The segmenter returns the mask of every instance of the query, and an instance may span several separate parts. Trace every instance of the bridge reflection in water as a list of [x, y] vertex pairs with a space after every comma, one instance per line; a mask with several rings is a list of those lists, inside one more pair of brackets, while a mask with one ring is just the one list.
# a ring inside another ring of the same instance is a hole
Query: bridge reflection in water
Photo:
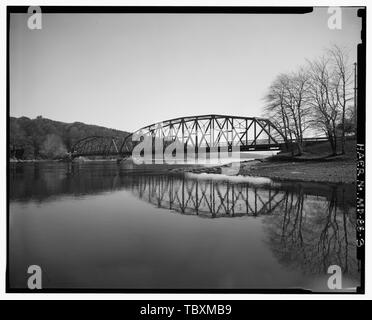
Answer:
[[258, 190], [257, 186], [246, 184], [216, 183], [216, 181], [210, 180], [189, 179], [184, 177], [177, 177], [170, 175], [158, 176], [145, 176], [138, 176], [131, 185], [132, 192], [140, 198], [149, 202], [160, 208], [164, 208], [191, 215], [198, 215], [202, 217], [231, 217], [248, 215], [253, 216], [272, 213], [285, 198], [285, 194], [279, 192], [279, 190], [263, 189]]
[[206, 218], [233, 217], [251, 216], [263, 218], [263, 224], [267, 237], [267, 243], [281, 264], [302, 269], [305, 273], [318, 274], [326, 274], [329, 266], [335, 264], [342, 268], [344, 275], [356, 279], [359, 273], [356, 256], [355, 235], [355, 199], [352, 186], [325, 185], [306, 183], [256, 183], [254, 178], [247, 178], [247, 182], [238, 182], [215, 180], [208, 180], [167, 175], [141, 175], [131, 177], [126, 185], [137, 197], [152, 204], [157, 207], [167, 209], [187, 215], [195, 215]]

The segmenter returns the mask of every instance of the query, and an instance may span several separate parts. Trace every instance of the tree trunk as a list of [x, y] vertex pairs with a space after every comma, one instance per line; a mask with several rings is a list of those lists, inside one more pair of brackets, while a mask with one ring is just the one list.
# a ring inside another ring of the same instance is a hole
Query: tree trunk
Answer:
[[336, 155], [337, 150], [336, 147], [337, 147], [335, 143], [335, 139], [332, 133], [332, 132], [329, 131], [328, 134], [328, 139], [331, 146], [332, 154], [332, 155]]
[[342, 143], [341, 141], [342, 147], [341, 154], [345, 154], [345, 139], [346, 141], [345, 136], [345, 105], [343, 105], [342, 116]]
[[298, 155], [301, 156], [303, 152], [303, 148], [302, 143], [298, 141], [297, 143]]
[[337, 133], [335, 120], [333, 120], [332, 123], [332, 131], [333, 131], [332, 133], [334, 142], [334, 146], [333, 155], [337, 155]]

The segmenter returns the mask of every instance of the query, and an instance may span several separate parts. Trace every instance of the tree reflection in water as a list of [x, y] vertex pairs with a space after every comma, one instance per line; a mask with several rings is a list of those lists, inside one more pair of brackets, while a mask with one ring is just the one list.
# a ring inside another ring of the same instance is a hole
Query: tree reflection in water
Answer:
[[264, 219], [265, 228], [269, 236], [268, 241], [273, 252], [282, 264], [296, 268], [302, 268], [305, 272], [317, 274], [321, 273], [325, 274], [329, 266], [333, 264], [339, 265], [342, 269], [343, 274], [348, 274], [355, 277], [358, 273], [357, 266], [355, 238], [355, 205], [346, 197], [346, 193], [354, 190], [343, 186], [330, 186], [328, 196], [317, 196], [306, 194], [300, 183], [297, 190], [286, 190], [285, 195], [285, 200], [276, 211], [275, 215], [269, 216]]

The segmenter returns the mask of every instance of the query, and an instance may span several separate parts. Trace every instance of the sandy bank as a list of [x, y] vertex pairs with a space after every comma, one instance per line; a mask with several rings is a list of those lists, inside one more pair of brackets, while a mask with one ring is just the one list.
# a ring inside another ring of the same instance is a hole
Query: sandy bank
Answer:
[[354, 184], [356, 181], [356, 163], [348, 159], [333, 159], [335, 160], [321, 161], [295, 162], [289, 161], [273, 162], [271, 161], [255, 162], [251, 164], [242, 163], [239, 174], [252, 176], [267, 177], [278, 180], [286, 180], [312, 182], [341, 183]]

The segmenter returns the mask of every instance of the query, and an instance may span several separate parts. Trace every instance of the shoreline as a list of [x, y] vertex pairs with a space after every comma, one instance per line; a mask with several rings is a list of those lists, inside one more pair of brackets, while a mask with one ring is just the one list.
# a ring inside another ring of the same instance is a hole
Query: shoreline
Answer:
[[239, 174], [245, 176], [250, 176], [267, 177], [279, 181], [317, 182], [318, 183], [347, 184], [356, 184], [356, 165], [353, 161], [341, 159], [333, 159], [335, 160], [323, 161], [315, 160], [306, 162], [288, 161], [283, 161], [277, 162], [269, 160], [260, 162], [258, 161], [251, 164], [242, 164], [240, 169]]
[[[233, 163], [222, 164], [207, 166], [199, 164], [164, 168], [168, 173], [183, 173], [190, 172], [196, 174], [222, 174], [234, 176], [245, 176], [269, 178], [276, 181], [310, 182], [319, 183], [344, 184], [356, 184], [356, 164], [352, 159], [343, 157], [328, 159], [323, 159], [303, 161], [299, 161], [295, 158], [275, 161], [275, 158], [258, 159], [240, 162], [238, 167], [234, 168]], [[10, 161], [10, 163], [26, 163], [49, 162], [58, 162], [58, 160], [24, 160], [22, 161]], [[87, 162], [114, 162], [114, 160], [102, 159], [98, 160], [91, 160]], [[152, 166], [151, 170], [154, 170], [154, 166]]]

